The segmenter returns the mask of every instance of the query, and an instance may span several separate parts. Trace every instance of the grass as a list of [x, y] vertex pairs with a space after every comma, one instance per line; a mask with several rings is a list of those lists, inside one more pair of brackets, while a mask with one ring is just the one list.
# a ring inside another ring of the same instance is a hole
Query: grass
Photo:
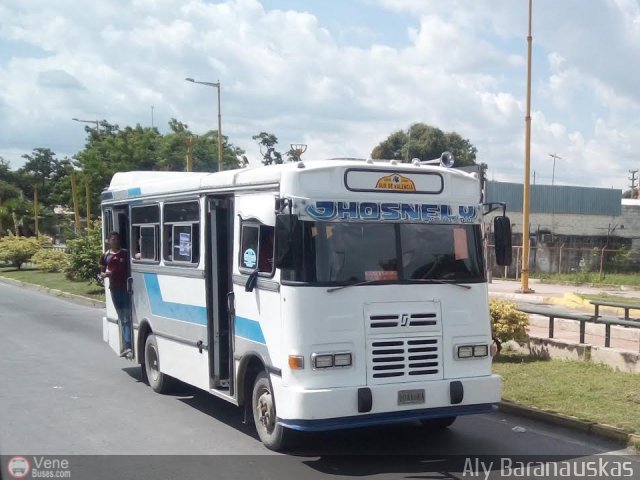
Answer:
[[10, 267], [0, 267], [0, 276], [1, 276], [62, 291], [69, 293], [83, 296], [98, 300], [104, 300], [104, 291], [102, 287], [84, 282], [78, 282], [72, 281], [66, 278], [64, 273], [50, 273], [38, 270], [39, 269], [25, 267], [20, 270]]
[[559, 273], [531, 273], [531, 277], [552, 283], [555, 282], [564, 282], [576, 284], [582, 284], [584, 283], [598, 285], [617, 285], [636, 286], [640, 287], [640, 275], [628, 273], [606, 273], [601, 277], [598, 272], [579, 272], [575, 273], [557, 274]]
[[640, 394], [640, 375], [617, 371], [605, 365], [585, 362], [558, 360], [539, 360], [529, 356], [508, 353], [498, 356], [494, 361], [494, 371], [503, 377], [503, 399], [555, 412], [573, 416], [585, 420], [616, 426], [637, 434], [640, 433]]
[[613, 295], [605, 293], [598, 294], [580, 294], [580, 297], [584, 298], [588, 300], [594, 300], [611, 302], [615, 302], [631, 304], [640, 306], [640, 298], [636, 297], [621, 297], [617, 295]]

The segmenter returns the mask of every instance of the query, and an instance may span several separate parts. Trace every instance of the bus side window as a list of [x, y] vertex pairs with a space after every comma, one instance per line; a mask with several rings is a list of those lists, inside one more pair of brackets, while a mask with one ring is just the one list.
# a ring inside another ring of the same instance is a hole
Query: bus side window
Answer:
[[159, 223], [160, 214], [158, 205], [150, 205], [148, 206], [132, 207], [131, 211], [132, 225], [132, 248], [131, 254], [134, 260], [140, 261], [153, 262], [159, 261]]
[[170, 203], [164, 205], [163, 226], [163, 257], [166, 262], [176, 262], [192, 264], [198, 264], [199, 260], [200, 225], [199, 222], [200, 215], [199, 210], [199, 205], [197, 201], [188, 201], [190, 202]]
[[273, 226], [264, 225], [255, 223], [246, 223], [242, 225], [241, 234], [241, 243], [239, 265], [239, 269], [246, 273], [250, 273], [256, 270], [266, 276], [272, 276], [274, 269], [273, 261], [274, 257], [274, 239], [275, 231]]
[[104, 226], [103, 230], [104, 234], [104, 244], [108, 249], [109, 241], [109, 237], [110, 233], [114, 231], [113, 214], [111, 209], [103, 209], [103, 222]]

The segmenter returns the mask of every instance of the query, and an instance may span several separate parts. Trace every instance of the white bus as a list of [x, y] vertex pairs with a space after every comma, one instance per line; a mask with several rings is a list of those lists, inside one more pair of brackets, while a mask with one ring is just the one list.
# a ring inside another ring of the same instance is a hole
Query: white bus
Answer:
[[[134, 357], [152, 389], [163, 393], [174, 377], [246, 409], [263, 443], [271, 449], [282, 449], [288, 430], [321, 431], [418, 420], [426, 425], [446, 427], [461, 415], [489, 412], [501, 396], [501, 379], [491, 371], [492, 343], [482, 229], [483, 210], [478, 176], [439, 165], [413, 164], [345, 159], [296, 163], [213, 173], [118, 172], [102, 195], [103, 232], [118, 231], [131, 257], [132, 316]], [[109, 294], [103, 325], [103, 338], [116, 352], [122, 351], [121, 328]], [[496, 217], [494, 230], [499, 262], [510, 256], [511, 232], [507, 217]]]

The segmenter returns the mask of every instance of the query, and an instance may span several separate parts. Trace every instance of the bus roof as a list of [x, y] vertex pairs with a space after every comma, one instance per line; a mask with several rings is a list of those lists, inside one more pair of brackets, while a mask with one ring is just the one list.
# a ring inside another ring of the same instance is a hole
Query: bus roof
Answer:
[[[429, 165], [416, 165], [405, 163], [385, 161], [359, 161], [351, 159], [339, 160], [330, 160], [308, 161], [275, 165], [244, 168], [211, 173], [207, 172], [179, 172], [141, 171], [119, 172], [114, 175], [109, 186], [104, 193], [129, 192], [129, 196], [188, 191], [203, 189], [231, 188], [243, 186], [274, 184], [280, 184], [283, 174], [296, 175], [296, 172], [303, 173], [312, 170], [322, 170], [337, 168], [343, 170], [348, 167], [374, 171], [391, 169], [400, 173], [436, 172], [463, 178], [476, 180], [473, 175], [459, 170]], [[113, 195], [103, 195], [103, 199], [107, 199]]]

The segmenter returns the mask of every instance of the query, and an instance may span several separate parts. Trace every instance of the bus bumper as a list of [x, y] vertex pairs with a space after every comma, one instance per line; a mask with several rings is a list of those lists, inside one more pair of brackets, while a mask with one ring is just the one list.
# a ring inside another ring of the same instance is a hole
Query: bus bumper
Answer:
[[[371, 393], [371, 409], [366, 412], [358, 412], [358, 391], [361, 387], [307, 390], [281, 386], [272, 378], [276, 395], [278, 422], [287, 428], [305, 431], [320, 431], [353, 428], [396, 423], [434, 418], [485, 413], [491, 412], [501, 396], [501, 378], [497, 375], [470, 378], [369, 386]], [[398, 392], [405, 390], [421, 390], [424, 389], [424, 403], [409, 405], [398, 405]], [[452, 382], [462, 384], [462, 397], [455, 399], [456, 404], [452, 403]]]

